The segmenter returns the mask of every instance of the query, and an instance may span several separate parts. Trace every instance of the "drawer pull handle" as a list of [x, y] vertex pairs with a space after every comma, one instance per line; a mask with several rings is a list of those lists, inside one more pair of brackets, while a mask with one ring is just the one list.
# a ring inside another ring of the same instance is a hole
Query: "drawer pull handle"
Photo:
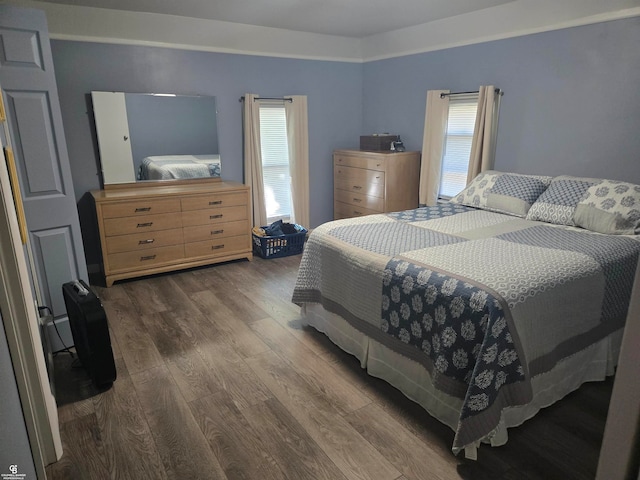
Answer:
[[139, 245], [151, 244], [154, 243], [155, 239], [147, 239], [145, 240], [141, 240], [139, 241]]
[[377, 179], [378, 179], [381, 177], [379, 176], [374, 177]]
[[355, 185], [354, 184], [353, 189], [359, 190], [362, 189], [362, 186], [360, 186]]
[[149, 212], [151, 209], [151, 207], [139, 207], [141, 208], [136, 208], [135, 210], [136, 214], [138, 212]]
[[356, 202], [360, 202], [363, 200], [358, 198], [353, 198], [353, 201]]
[[382, 165], [379, 163], [375, 166], [379, 167]]
[[149, 222], [147, 223], [141, 223], [137, 224], [137, 228], [149, 227], [153, 225], [153, 222]]
[[221, 205], [223, 203], [222, 200], [218, 200], [216, 201], [211, 201], [210, 200], [209, 205]]
[[215, 250], [224, 248], [224, 244], [220, 244], [222, 245], [215, 245], [210, 248], [213, 250]]
[[215, 219], [224, 217], [223, 216], [223, 214], [215, 214], [217, 215], [212, 215], [211, 214], [210, 219]]
[[362, 212], [359, 211], [355, 211], [354, 209], [354, 214], [357, 215], [362, 215]]
[[224, 229], [219, 229], [221, 230], [215, 230], [211, 231], [211, 235], [213, 235], [222, 234], [224, 231]]
[[154, 255], [144, 256], [143, 255], [140, 259], [140, 261], [152, 260], [156, 258], [156, 257], [155, 253]]

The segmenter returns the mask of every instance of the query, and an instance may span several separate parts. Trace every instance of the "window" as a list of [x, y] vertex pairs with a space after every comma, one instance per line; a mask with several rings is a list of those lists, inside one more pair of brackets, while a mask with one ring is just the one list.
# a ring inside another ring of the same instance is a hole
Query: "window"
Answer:
[[478, 94], [466, 94], [458, 96], [449, 96], [449, 109], [447, 127], [444, 144], [442, 163], [442, 171], [438, 198], [448, 199], [456, 195], [466, 187], [472, 140], [475, 126], [478, 98]]
[[281, 103], [273, 105], [263, 102], [260, 106], [260, 130], [264, 188], [267, 219], [269, 223], [280, 219], [289, 222], [291, 214], [291, 182], [289, 166], [289, 153], [287, 137], [285, 109]]

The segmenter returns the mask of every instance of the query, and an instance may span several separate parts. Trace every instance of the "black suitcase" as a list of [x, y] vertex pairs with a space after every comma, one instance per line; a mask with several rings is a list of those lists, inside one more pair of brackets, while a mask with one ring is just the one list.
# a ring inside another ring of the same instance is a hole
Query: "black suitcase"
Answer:
[[110, 339], [106, 314], [100, 300], [83, 280], [63, 283], [63, 295], [76, 350], [79, 359], [91, 378], [95, 386], [101, 389], [108, 389], [116, 378], [116, 369]]

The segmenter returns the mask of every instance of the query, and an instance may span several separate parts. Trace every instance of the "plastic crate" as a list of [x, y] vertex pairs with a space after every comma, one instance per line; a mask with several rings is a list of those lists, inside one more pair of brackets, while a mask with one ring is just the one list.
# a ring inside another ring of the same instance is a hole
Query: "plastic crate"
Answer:
[[[286, 234], [279, 236], [259, 236], [253, 233], [253, 251], [259, 256], [266, 259], [283, 257], [302, 253], [307, 232], [307, 229], [299, 225], [295, 224], [298, 233]], [[263, 226], [263, 229], [268, 228]]]

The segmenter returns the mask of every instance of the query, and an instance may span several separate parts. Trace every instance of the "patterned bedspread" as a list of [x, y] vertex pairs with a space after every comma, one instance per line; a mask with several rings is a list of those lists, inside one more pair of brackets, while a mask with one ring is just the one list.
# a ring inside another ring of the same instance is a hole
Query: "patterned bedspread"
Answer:
[[498, 425], [503, 408], [526, 404], [532, 397], [530, 378], [553, 369], [558, 361], [589, 346], [624, 325], [640, 248], [640, 241], [634, 237], [602, 235], [570, 227], [561, 227], [452, 204], [326, 223], [313, 231], [306, 245], [292, 299], [296, 304], [321, 303], [324, 308], [343, 317], [355, 328], [428, 369], [435, 388], [463, 399], [453, 449], [455, 453], [490, 436]]
[[154, 180], [177, 179], [208, 177], [221, 177], [221, 164], [219, 155], [164, 155], [162, 156], [153, 156], [144, 158], [140, 167], [139, 176], [141, 180]]

